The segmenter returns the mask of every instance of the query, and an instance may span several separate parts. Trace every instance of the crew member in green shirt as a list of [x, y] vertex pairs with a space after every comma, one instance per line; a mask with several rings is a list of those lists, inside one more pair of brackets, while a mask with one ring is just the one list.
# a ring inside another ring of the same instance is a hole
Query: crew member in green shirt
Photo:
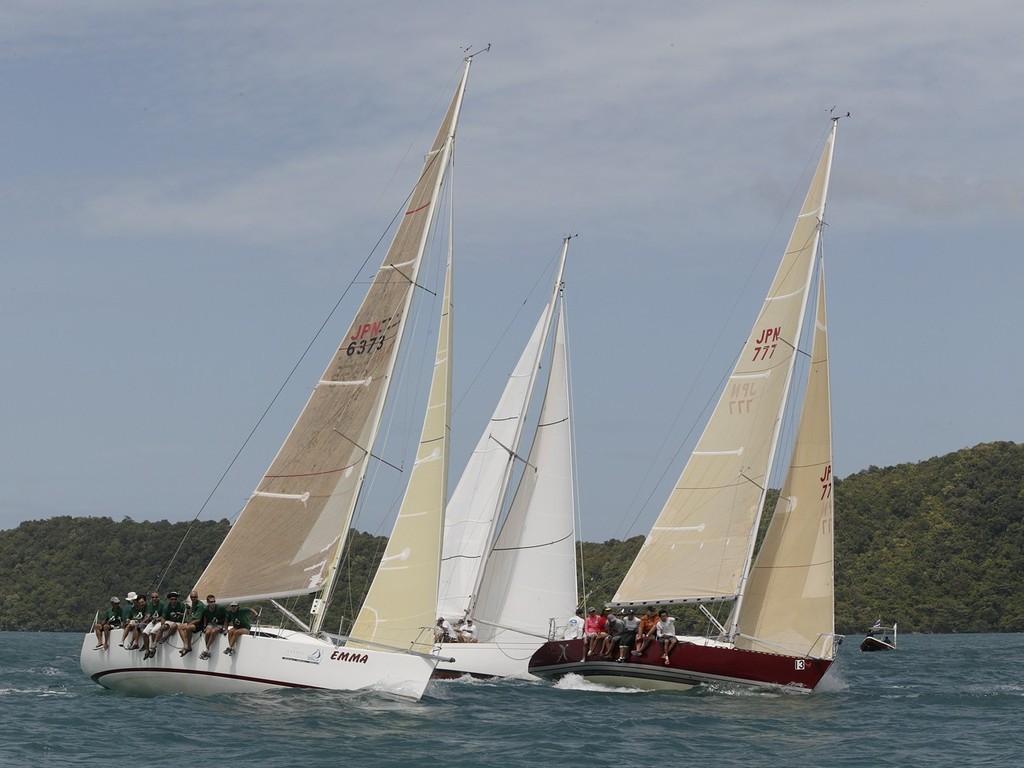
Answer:
[[226, 631], [226, 611], [223, 606], [217, 605], [215, 596], [211, 594], [207, 598], [206, 603], [201, 615], [200, 628], [204, 634], [205, 649], [200, 655], [200, 659], [205, 660], [210, 658], [210, 646], [214, 637]]
[[144, 656], [144, 660], [156, 656], [156, 642], [155, 638], [162, 624], [159, 617], [165, 603], [161, 600], [159, 592], [153, 591], [150, 596], [147, 615], [143, 623], [142, 633]]
[[141, 629], [143, 629], [150, 613], [144, 594], [138, 595], [134, 592], [130, 592], [128, 596], [131, 604], [124, 615], [125, 620], [125, 636], [122, 641], [122, 646], [130, 634], [130, 644], [123, 646], [129, 651], [138, 649]]
[[97, 622], [96, 627], [97, 644], [94, 650], [101, 650], [105, 651], [109, 649], [110, 632], [112, 628], [120, 628], [123, 623], [123, 611], [121, 606], [119, 597], [115, 596], [111, 598], [110, 606], [104, 614]]
[[249, 633], [251, 629], [251, 624], [249, 618], [250, 608], [246, 607], [239, 607], [238, 601], [232, 601], [227, 612], [226, 619], [226, 624], [228, 628], [228, 647], [224, 649], [224, 654], [231, 656], [235, 651], [235, 646], [237, 639], [241, 636]]
[[193, 588], [186, 603], [189, 610], [186, 620], [179, 625], [178, 632], [184, 647], [179, 652], [179, 656], [184, 656], [192, 651], [191, 641], [194, 634], [201, 630], [202, 618], [202, 613], [206, 605], [200, 600], [197, 592]]
[[172, 591], [168, 593], [167, 601], [162, 606], [158, 615], [154, 619], [159, 625], [154, 635], [154, 651], [161, 642], [166, 642], [178, 629], [185, 617], [186, 606], [179, 599], [179, 592]]

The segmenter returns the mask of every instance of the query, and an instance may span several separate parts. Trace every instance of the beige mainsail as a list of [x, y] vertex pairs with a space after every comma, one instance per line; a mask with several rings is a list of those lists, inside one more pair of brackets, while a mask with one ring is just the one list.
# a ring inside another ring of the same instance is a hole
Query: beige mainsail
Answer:
[[617, 604], [703, 602], [736, 598], [748, 568], [778, 437], [812, 276], [832, 156], [833, 127], [778, 270], [749, 337], [703, 433], [677, 483], [613, 600]]
[[351, 631], [349, 646], [358, 645], [360, 641], [427, 652], [432, 648], [435, 604], [437, 600], [448, 474], [450, 437], [452, 328], [451, 315], [452, 266], [449, 258], [446, 276], [444, 300], [431, 386], [417, 454], [406, 491], [380, 565]]
[[317, 592], [329, 584], [343, 546], [382, 413], [438, 197], [448, 164], [471, 59], [467, 59], [465, 70], [423, 166], [396, 235], [351, 326], [279, 452], [197, 584], [200, 593], [249, 600]]
[[829, 368], [823, 265], [819, 272], [816, 322], [807, 388], [790, 468], [773, 516], [751, 571], [738, 622], [741, 634], [736, 638], [736, 646], [752, 650], [831, 658], [834, 632], [833, 533], [833, 487]]

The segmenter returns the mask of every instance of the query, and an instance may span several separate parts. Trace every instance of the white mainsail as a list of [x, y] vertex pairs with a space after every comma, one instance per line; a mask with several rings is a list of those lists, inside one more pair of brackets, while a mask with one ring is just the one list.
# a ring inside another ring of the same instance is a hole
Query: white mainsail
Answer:
[[393, 241], [350, 328], [280, 450], [196, 586], [201, 593], [246, 600], [314, 593], [329, 586], [341, 554], [383, 410], [428, 235], [433, 222], [440, 189], [447, 169], [471, 61], [470, 56], [446, 115], [434, 140]]
[[833, 491], [829, 366], [823, 264], [819, 273], [816, 320], [807, 388], [790, 467], [773, 515], [752, 568], [738, 622], [741, 633], [736, 639], [737, 648], [827, 658], [831, 657], [834, 631], [833, 530]]
[[549, 376], [536, 433], [527, 462], [511, 506], [489, 558], [474, 610], [481, 641], [506, 642], [517, 639], [544, 639], [549, 619], [568, 616], [577, 605], [572, 430], [563, 300], [558, 313]]
[[721, 396], [683, 472], [613, 600], [618, 605], [661, 604], [726, 600], [740, 597], [749, 566], [789, 390], [813, 272], [830, 171], [835, 130], [833, 126], [780, 265], [751, 332]]
[[438, 607], [438, 616], [465, 617], [469, 612], [491, 544], [506, 494], [522, 432], [524, 416], [532, 391], [550, 308], [545, 308], [509, 379], [489, 422], [466, 466], [447, 505]]
[[465, 617], [472, 611], [494, 544], [495, 532], [506, 498], [515, 463], [519, 460], [519, 448], [524, 429], [524, 420], [531, 401], [559, 294], [569, 238], [564, 243], [553, 292], [541, 314], [531, 336], [509, 378], [492, 416], [464, 470], [447, 506], [437, 615], [453, 618]]

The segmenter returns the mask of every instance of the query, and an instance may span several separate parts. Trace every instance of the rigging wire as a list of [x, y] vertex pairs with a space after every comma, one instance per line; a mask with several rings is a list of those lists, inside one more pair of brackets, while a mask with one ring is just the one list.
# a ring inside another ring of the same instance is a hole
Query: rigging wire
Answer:
[[[577, 594], [577, 607], [581, 607], [580, 596], [586, 594], [586, 575], [582, 544], [582, 501], [579, 481], [578, 456], [576, 445], [576, 420], [573, 416], [570, 420], [570, 442], [572, 459], [571, 474], [571, 482], [573, 490], [574, 508], [573, 513], [575, 530], [577, 539], [574, 547], [578, 553], [580, 587]], [[564, 282], [561, 293], [561, 303], [562, 323], [565, 331], [564, 337], [567, 390], [569, 401], [568, 414], [575, 414], [573, 379], [572, 375], [570, 339], [572, 335], [569, 329], [569, 318], [565, 293]]]

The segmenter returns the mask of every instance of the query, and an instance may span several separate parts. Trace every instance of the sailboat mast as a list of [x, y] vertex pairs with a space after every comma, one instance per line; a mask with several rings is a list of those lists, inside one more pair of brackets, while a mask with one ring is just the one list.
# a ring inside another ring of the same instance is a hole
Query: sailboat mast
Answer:
[[[468, 56], [465, 60], [464, 70], [450, 109], [451, 113], [450, 125], [446, 139], [434, 159], [441, 171], [436, 174], [427, 205], [427, 224], [420, 233], [413, 272], [408, 278], [414, 285], [433, 225], [440, 189], [444, 182], [451, 156], [470, 68], [474, 57]], [[338, 569], [345, 550], [345, 546], [338, 546], [329, 565], [327, 577], [314, 605], [314, 619], [310, 626], [313, 633], [320, 632], [326, 613], [326, 601], [332, 592], [337, 578]], [[392, 381], [397, 355], [392, 355], [385, 377], [385, 395], [381, 399], [373, 424], [368, 445], [372, 446], [375, 442], [388, 390]], [[410, 290], [406, 296], [402, 316], [407, 317], [415, 290]], [[369, 462], [364, 461], [360, 467], [359, 486], [361, 490]], [[400, 337], [404, 335], [405, 323], [401, 323], [398, 330]], [[358, 500], [358, 492], [352, 502], [353, 510]], [[339, 535], [347, 538], [347, 530]], [[396, 346], [402, 342], [400, 338], [395, 341]], [[431, 164], [428, 157], [427, 165]]]
[[[757, 511], [749, 538], [747, 555], [743, 567], [736, 599], [731, 612], [727, 635], [729, 640], [734, 640], [739, 631], [740, 617], [752, 566], [757, 535], [764, 509], [770, 479], [777, 455], [783, 418], [791, 393], [796, 356], [794, 354], [793, 361], [788, 367], [783, 398], [780, 402], [773, 430], [765, 480], [758, 503]], [[839, 118], [834, 117], [821, 162], [825, 166], [820, 176], [820, 193], [817, 208], [801, 211], [800, 218], [814, 216], [817, 222], [812, 235], [811, 252], [817, 255], [820, 242], [821, 229], [823, 225], [834, 147], [835, 136]], [[794, 347], [799, 345], [807, 312], [816, 258], [810, 258], [808, 264], [804, 286], [804, 294], [796, 333], [793, 340]], [[814, 193], [813, 182], [807, 196]]]

